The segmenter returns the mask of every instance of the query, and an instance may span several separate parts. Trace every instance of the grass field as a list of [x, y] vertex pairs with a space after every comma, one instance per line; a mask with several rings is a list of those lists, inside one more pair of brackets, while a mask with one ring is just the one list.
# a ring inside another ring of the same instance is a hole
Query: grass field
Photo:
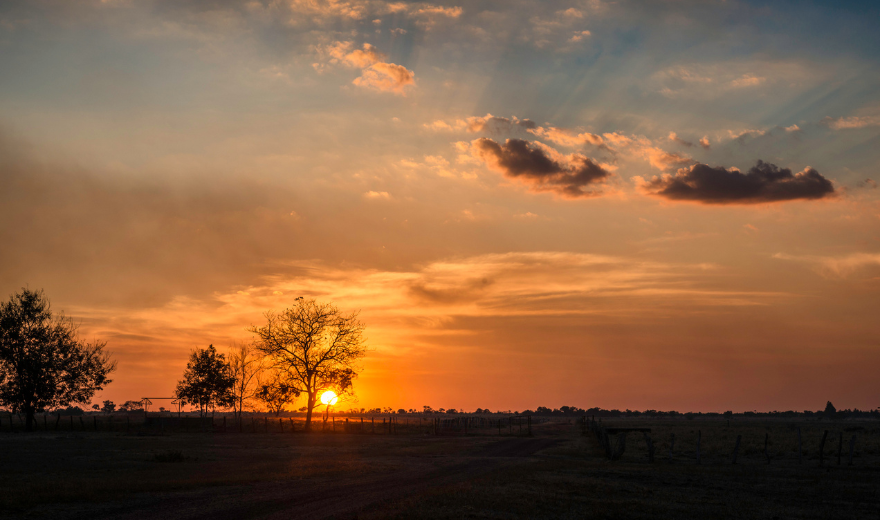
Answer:
[[[602, 421], [607, 428], [649, 428], [655, 447], [655, 462], [651, 465], [642, 433], [629, 433], [621, 460], [608, 461], [594, 434], [583, 434], [578, 420], [555, 419], [533, 425], [532, 436], [510, 429], [448, 430], [434, 436], [424, 421], [395, 434], [306, 433], [252, 433], [195, 431], [178, 433], [134, 428], [128, 431], [40, 431], [32, 434], [0, 432], [0, 518], [20, 518], [356, 518], [880, 518], [880, 424], [871, 421], [801, 422], [765, 420], [677, 420], [626, 419]], [[829, 430], [823, 467], [819, 467], [818, 446], [825, 430]], [[733, 466], [731, 456], [737, 435], [742, 437], [737, 464]], [[852, 466], [848, 465], [849, 440], [857, 435]], [[701, 464], [696, 464], [696, 432], [700, 433]], [[798, 462], [797, 427], [803, 442], [802, 462]], [[841, 432], [845, 434], [840, 465], [836, 464]], [[668, 450], [672, 433], [676, 439], [671, 461]], [[768, 434], [769, 464], [763, 451]]]

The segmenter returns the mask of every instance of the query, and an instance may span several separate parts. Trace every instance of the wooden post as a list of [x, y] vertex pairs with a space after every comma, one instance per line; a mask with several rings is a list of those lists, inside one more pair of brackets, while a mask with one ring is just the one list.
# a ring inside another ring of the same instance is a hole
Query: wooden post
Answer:
[[671, 437], [669, 452], [669, 460], [671, 464], [673, 460], [674, 445], [675, 441], [675, 436], [672, 432]]
[[839, 442], [837, 458], [837, 465], [841, 465], [841, 460], [843, 441], [843, 435], [842, 430], [839, 434]]
[[44, 412], [44, 431], [46, 431], [48, 430], [47, 423], [47, 416]]
[[93, 430], [96, 431], [97, 431], [97, 417], [95, 416], [93, 416]]
[[295, 424], [292, 417], [290, 417], [289, 420], [291, 429], [291, 433], [293, 433], [295, 430]]
[[767, 462], [767, 464], [770, 464], [771, 458], [770, 458], [768, 446], [769, 442], [769, 433], [765, 433], [765, 441], [764, 452]]
[[738, 453], [741, 441], [741, 435], [738, 435], [736, 440], [735, 447], [733, 453], [732, 460], [732, 464], [736, 464], [737, 463]]
[[336, 416], [332, 417], [332, 430], [335, 434], [336, 429], [335, 426], [335, 417]]
[[70, 430], [73, 431], [73, 415], [69, 416]]
[[371, 417], [371, 429], [373, 434], [375, 434], [375, 424], [374, 417]]
[[268, 433], [268, 417], [264, 417], [264, 429], [265, 433]]
[[252, 433], [256, 433], [255, 419], [252, 415], [251, 420], [252, 418]]
[[280, 433], [284, 434], [283, 429], [283, 419], [279, 417], [279, 419]]
[[856, 441], [856, 435], [853, 435], [850, 440], [849, 455], [848, 465], [853, 465], [853, 461], [854, 449]]
[[652, 440], [650, 436], [647, 432], [644, 432], [644, 438], [645, 438], [648, 450], [648, 455], [649, 463], [654, 463], [654, 446]]
[[[531, 424], [532, 423], [531, 416], [528, 416], [527, 420], [528, 424], [528, 435], [530, 436], [532, 435]], [[624, 439], [625, 441], [625, 436]]]
[[85, 429], [83, 416], [81, 414], [79, 417], [79, 421], [81, 425], [81, 430], [83, 430]]
[[802, 440], [801, 429], [799, 426], [797, 430], [798, 438], [798, 463], [802, 465], [802, 452], [803, 454], [802, 445]]
[[696, 462], [698, 465], [701, 464], [701, 450], [700, 452], [701, 444], [701, 430], [698, 430], [698, 435], [696, 447]]
[[819, 466], [821, 467], [823, 466], [824, 458], [824, 447], [828, 434], [828, 430], [825, 430], [820, 444], [819, 462]]
[[56, 431], [59, 429], [60, 417], [60, 412], [56, 417], [55, 429]]

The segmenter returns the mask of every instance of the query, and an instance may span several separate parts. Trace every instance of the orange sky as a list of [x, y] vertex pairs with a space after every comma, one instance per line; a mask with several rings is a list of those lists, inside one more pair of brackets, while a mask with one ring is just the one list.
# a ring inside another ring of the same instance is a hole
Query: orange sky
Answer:
[[301, 295], [361, 311], [371, 349], [356, 387], [360, 407], [507, 409], [570, 406], [693, 411], [821, 409], [829, 398], [839, 408], [877, 408], [880, 352], [880, 178], [880, 72], [875, 5], [852, 2], [831, 8], [817, 2], [766, 5], [743, 1], [636, 2], [600, 0], [465, 4], [367, 0], [214, 2], [113, 0], [100, 2], [8, 2], [0, 11], [0, 142], [0, 289], [7, 295], [23, 286], [45, 289], [55, 308], [79, 320], [84, 337], [105, 339], [120, 365], [114, 381], [95, 401], [171, 394], [191, 348], [246, 342], [266, 311], [289, 307]]

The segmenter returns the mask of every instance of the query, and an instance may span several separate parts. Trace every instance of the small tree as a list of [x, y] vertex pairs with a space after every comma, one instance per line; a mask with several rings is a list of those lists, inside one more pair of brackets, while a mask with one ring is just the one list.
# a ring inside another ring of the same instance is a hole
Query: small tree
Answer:
[[143, 411], [143, 400], [126, 400], [123, 404], [119, 406], [119, 411], [124, 412], [134, 412]]
[[824, 415], [830, 419], [835, 417], [837, 412], [837, 411], [834, 405], [829, 401], [828, 400], [824, 411]]
[[100, 410], [108, 414], [114, 412], [116, 408], [116, 406], [113, 402], [109, 400], [105, 400], [104, 402], [103, 400], [103, 406]]
[[77, 325], [62, 315], [53, 315], [49, 301], [42, 291], [32, 291], [25, 288], [0, 305], [0, 406], [8, 406], [13, 413], [24, 413], [26, 420], [26, 430], [32, 430], [35, 414], [49, 408], [68, 407], [73, 403], [88, 403], [95, 394], [112, 381], [107, 377], [117, 367], [105, 350], [106, 342], [85, 343], [77, 338]]
[[264, 362], [262, 354], [251, 343], [241, 343], [232, 346], [228, 354], [229, 363], [234, 379], [232, 390], [233, 398], [233, 413], [240, 417], [244, 408], [260, 389], [258, 383], [259, 376], [264, 369]]
[[257, 348], [268, 357], [272, 366], [285, 373], [288, 383], [307, 396], [306, 411], [306, 429], [310, 429], [313, 411], [322, 392], [331, 389], [341, 396], [351, 395], [353, 378], [357, 377], [357, 363], [367, 352], [363, 335], [364, 326], [357, 318], [357, 313], [345, 315], [336, 307], [331, 304], [320, 304], [314, 300], [298, 300], [294, 307], [285, 310], [279, 314], [269, 312], [265, 315], [267, 322], [263, 327], [250, 327], [258, 337]]
[[276, 369], [269, 369], [263, 371], [257, 384], [257, 389], [253, 396], [265, 405], [271, 413], [277, 416], [283, 411], [286, 406], [292, 403], [300, 396], [301, 392], [294, 382], [290, 382], [286, 376], [286, 372]]
[[232, 371], [223, 354], [218, 354], [212, 344], [206, 349], [193, 349], [182, 380], [177, 383], [176, 396], [184, 404], [198, 405], [202, 417], [207, 415], [208, 410], [217, 406], [226, 407], [232, 406], [234, 400], [232, 390], [235, 381]]

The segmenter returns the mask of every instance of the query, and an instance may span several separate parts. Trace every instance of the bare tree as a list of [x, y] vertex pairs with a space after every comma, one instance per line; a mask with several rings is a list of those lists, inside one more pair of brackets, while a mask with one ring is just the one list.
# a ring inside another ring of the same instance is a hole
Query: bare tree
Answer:
[[331, 389], [339, 395], [353, 394], [352, 383], [359, 369], [357, 362], [366, 355], [367, 350], [363, 336], [364, 326], [357, 318], [357, 313], [345, 315], [333, 304], [321, 304], [313, 300], [297, 300], [295, 306], [278, 313], [266, 312], [266, 325], [259, 327], [253, 326], [250, 330], [258, 336], [257, 348], [267, 355], [272, 366], [284, 372], [288, 378], [288, 383], [307, 396], [306, 411], [306, 429], [310, 429], [313, 412], [320, 394]]
[[240, 418], [245, 406], [255, 395], [258, 389], [259, 374], [264, 370], [264, 355], [251, 343], [239, 343], [233, 345], [228, 352], [228, 361], [235, 381], [232, 391], [234, 397], [233, 412]]
[[53, 315], [49, 301], [42, 291], [32, 291], [25, 288], [19, 293], [13, 294], [9, 301], [0, 303], [0, 406], [8, 406], [13, 413], [23, 413], [26, 418], [26, 430], [32, 430], [35, 414], [50, 408], [68, 406], [72, 403], [85, 403], [112, 381], [107, 376], [116, 369], [116, 364], [105, 350], [106, 342], [86, 343], [78, 339], [75, 324], [63, 315]]

